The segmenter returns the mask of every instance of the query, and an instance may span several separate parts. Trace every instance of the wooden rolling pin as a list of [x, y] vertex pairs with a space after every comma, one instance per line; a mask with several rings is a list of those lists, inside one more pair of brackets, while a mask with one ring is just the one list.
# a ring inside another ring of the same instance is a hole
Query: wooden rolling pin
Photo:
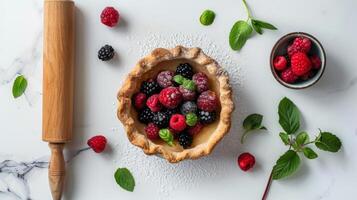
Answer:
[[74, 2], [69, 0], [44, 0], [44, 35], [43, 58], [43, 129], [42, 137], [43, 141], [49, 142], [49, 146], [51, 150], [51, 157], [49, 167], [49, 183], [53, 200], [60, 200], [62, 195], [65, 175], [65, 162], [63, 154], [63, 150], [65, 143], [70, 141], [72, 137], [73, 115], [73, 85], [74, 73], [75, 51], [75, 9]]

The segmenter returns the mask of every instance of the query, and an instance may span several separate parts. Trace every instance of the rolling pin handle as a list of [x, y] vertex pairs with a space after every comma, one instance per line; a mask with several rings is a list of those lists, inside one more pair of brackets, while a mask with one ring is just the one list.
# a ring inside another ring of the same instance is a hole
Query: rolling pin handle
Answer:
[[53, 200], [60, 200], [62, 195], [63, 185], [64, 187], [65, 169], [65, 162], [63, 154], [64, 143], [49, 143], [49, 146], [51, 150], [51, 157], [49, 165], [49, 170], [48, 172], [51, 192], [52, 194]]

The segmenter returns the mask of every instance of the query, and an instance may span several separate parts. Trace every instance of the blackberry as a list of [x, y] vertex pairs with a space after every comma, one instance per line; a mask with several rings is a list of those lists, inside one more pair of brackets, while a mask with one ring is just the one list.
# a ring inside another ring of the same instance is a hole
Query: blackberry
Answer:
[[157, 126], [161, 128], [165, 128], [168, 127], [170, 118], [169, 114], [165, 112], [156, 112], [158, 113], [154, 114], [153, 121], [153, 123], [157, 125]]
[[154, 118], [154, 113], [147, 107], [146, 107], [141, 111], [140, 112], [138, 118], [140, 122], [147, 124], [148, 123], [152, 122], [153, 116]]
[[179, 144], [185, 149], [189, 148], [192, 144], [193, 138], [191, 135], [184, 132], [180, 134], [179, 133], [178, 140]]
[[107, 61], [112, 59], [113, 58], [115, 53], [113, 47], [109, 45], [106, 45], [102, 47], [101, 48], [98, 52], [98, 58], [103, 61]]
[[179, 112], [178, 108], [173, 108], [175, 109], [167, 109], [164, 111], [165, 113], [168, 117], [170, 119], [173, 114], [175, 114], [179, 113]]
[[200, 122], [205, 124], [209, 124], [215, 121], [216, 117], [216, 113], [215, 111], [211, 112], [200, 110], [198, 113], [198, 115]]
[[188, 63], [183, 63], [179, 64], [179, 65], [176, 70], [176, 74], [179, 74], [186, 78], [191, 79], [192, 79], [193, 73], [193, 71], [192, 66]]
[[158, 83], [154, 81], [144, 81], [141, 86], [141, 87], [140, 91], [147, 95], [148, 97], [152, 95], [160, 92], [160, 87]]
[[191, 101], [187, 101], [183, 103], [180, 109], [181, 113], [185, 115], [189, 113], [196, 113], [197, 111], [197, 106], [195, 102]]

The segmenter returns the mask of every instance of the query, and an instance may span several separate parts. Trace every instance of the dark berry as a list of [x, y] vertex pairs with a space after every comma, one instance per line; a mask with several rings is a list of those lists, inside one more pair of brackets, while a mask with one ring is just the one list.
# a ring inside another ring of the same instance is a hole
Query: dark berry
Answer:
[[181, 107], [180, 109], [181, 113], [185, 115], [189, 113], [196, 113], [197, 111], [197, 105], [192, 101], [186, 101], [188, 102], [184, 102]]
[[198, 112], [198, 116], [201, 123], [205, 124], [209, 124], [215, 121], [216, 117], [216, 113], [215, 111], [211, 112], [208, 112], [206, 111], [201, 110]]
[[160, 87], [158, 83], [154, 81], [144, 81], [141, 86], [141, 87], [140, 91], [147, 95], [148, 96], [152, 96], [150, 95], [156, 94], [160, 92]]
[[169, 119], [169, 115], [165, 112], [156, 112], [158, 113], [154, 114], [153, 121], [153, 123], [157, 125], [157, 126], [161, 128], [165, 128], [168, 127], [170, 118]]
[[140, 110], [139, 116], [138, 118], [140, 122], [147, 124], [147, 123], [152, 122], [153, 116], [154, 118], [154, 113], [147, 107], [145, 107], [141, 112]]
[[186, 78], [191, 79], [192, 79], [193, 73], [193, 71], [192, 66], [188, 63], [183, 63], [179, 64], [179, 65], [176, 70], [176, 74], [179, 74]]
[[179, 144], [185, 149], [189, 148], [192, 144], [193, 138], [190, 134], [185, 133], [181, 133], [180, 135], [179, 133], [178, 140]]
[[179, 113], [179, 109], [177, 108], [173, 109], [167, 109], [164, 111], [169, 118], [171, 118], [172, 115], [175, 114]]
[[172, 81], [174, 74], [174, 72], [170, 71], [163, 71], [159, 73], [156, 80], [157, 80], [158, 84], [163, 88], [165, 88], [173, 85]]
[[109, 45], [106, 45], [102, 47], [98, 52], [98, 58], [103, 61], [107, 61], [112, 59], [113, 58], [115, 53], [113, 47]]

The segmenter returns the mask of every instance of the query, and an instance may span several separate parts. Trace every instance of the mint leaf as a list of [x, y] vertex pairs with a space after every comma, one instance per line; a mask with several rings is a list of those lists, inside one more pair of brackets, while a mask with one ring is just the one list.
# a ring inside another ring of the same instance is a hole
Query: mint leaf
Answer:
[[309, 136], [306, 132], [302, 132], [298, 134], [296, 138], [296, 142], [298, 146], [301, 146], [308, 142], [309, 142]]
[[274, 25], [270, 24], [270, 23], [255, 19], [252, 19], [251, 21], [253, 26], [256, 26], [260, 28], [268, 29], [273, 30], [277, 30], [277, 29]]
[[159, 135], [162, 140], [166, 142], [169, 146], [173, 146], [173, 142], [174, 138], [172, 133], [171, 133], [169, 129], [162, 129], [159, 131]]
[[241, 142], [243, 145], [246, 135], [247, 137], [248, 133], [254, 130], [258, 130], [258, 129], [262, 130], [266, 130], [266, 127], [262, 126], [261, 123], [262, 125], [263, 116], [259, 114], [251, 114], [244, 119], [243, 123], [243, 127], [245, 130], [245, 131], [241, 138]]
[[289, 136], [289, 135], [283, 132], [280, 132], [279, 135], [284, 144], [287, 145], [290, 143]]
[[234, 50], [240, 50], [244, 45], [248, 39], [250, 35], [251, 35], [253, 30], [251, 26], [245, 21], [240, 20], [236, 22], [231, 29], [230, 33], [229, 38], [230, 47]]
[[263, 32], [262, 28], [258, 25], [254, 23], [253, 22], [252, 20], [252, 26], [257, 33], [261, 35], [263, 34]]
[[299, 128], [300, 127], [299, 110], [291, 100], [285, 97], [280, 101], [278, 110], [279, 116], [279, 122], [280, 124], [287, 134], [292, 134], [296, 132]]
[[184, 79], [182, 85], [185, 89], [187, 89], [191, 91], [195, 91], [196, 86], [194, 81], [188, 79]]
[[325, 151], [333, 152], [337, 152], [341, 148], [342, 144], [339, 138], [335, 135], [331, 133], [327, 132], [320, 132], [320, 134], [316, 140], [315, 144], [317, 148], [318, 148]]
[[17, 77], [14, 82], [12, 90], [12, 95], [13, 93], [14, 98], [18, 98], [19, 97], [23, 94], [27, 87], [27, 82], [26, 78], [22, 75], [21, 75]]
[[277, 161], [274, 167], [273, 168], [272, 177], [275, 181], [276, 180], [289, 176], [295, 172], [298, 168], [300, 164], [300, 159], [298, 155], [295, 151], [291, 150], [289, 150], [281, 156]]
[[135, 182], [134, 178], [131, 173], [127, 168], [118, 168], [115, 173], [114, 176], [115, 179], [118, 185], [124, 189], [128, 191], [133, 192], [135, 186]]
[[303, 150], [303, 154], [304, 154], [306, 158], [310, 159], [314, 159], [318, 157], [318, 156], [311, 148], [307, 147], [306, 146]]
[[207, 26], [212, 24], [215, 18], [215, 13], [211, 10], [206, 10], [201, 14], [200, 19], [200, 23], [203, 25]]

